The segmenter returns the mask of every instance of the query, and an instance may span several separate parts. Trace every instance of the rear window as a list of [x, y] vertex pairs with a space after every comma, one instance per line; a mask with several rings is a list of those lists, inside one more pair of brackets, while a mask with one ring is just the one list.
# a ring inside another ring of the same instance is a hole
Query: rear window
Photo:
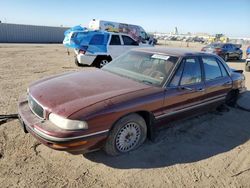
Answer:
[[76, 39], [81, 39], [81, 38], [86, 36], [86, 33], [84, 32], [74, 32], [71, 37], [73, 40], [73, 38]]
[[100, 34], [97, 34], [93, 36], [89, 43], [91, 45], [103, 45], [104, 41], [104, 35]]
[[124, 45], [138, 45], [138, 43], [136, 42], [131, 38], [127, 36], [122, 35], [122, 40], [123, 38]]

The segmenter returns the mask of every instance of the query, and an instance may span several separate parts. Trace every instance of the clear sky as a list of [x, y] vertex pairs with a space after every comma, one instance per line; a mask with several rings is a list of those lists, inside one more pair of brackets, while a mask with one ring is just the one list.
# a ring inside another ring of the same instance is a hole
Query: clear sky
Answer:
[[212, 34], [219, 33], [223, 33], [229, 36], [242, 37], [250, 37], [250, 0], [121, 0], [92, 0], [88, 1], [80, 0], [76, 1], [64, 0], [0, 0], [0, 18], [1, 22], [40, 25], [61, 26], [72, 26], [81, 24], [87, 26], [89, 21], [94, 18], [98, 19], [128, 23], [140, 25], [148, 32], [168, 32], [173, 31], [176, 25], [180, 33], [185, 33], [190, 32], [194, 33], [199, 32], [206, 32]]

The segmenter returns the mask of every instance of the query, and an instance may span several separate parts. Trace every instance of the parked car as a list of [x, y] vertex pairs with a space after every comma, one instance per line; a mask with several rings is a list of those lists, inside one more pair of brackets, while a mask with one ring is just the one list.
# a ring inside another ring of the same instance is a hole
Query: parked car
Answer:
[[250, 70], [250, 53], [247, 54], [247, 55], [245, 67], [245, 71], [249, 72]]
[[155, 129], [160, 126], [167, 125], [171, 121], [192, 115], [196, 115], [212, 109], [225, 102], [233, 103], [241, 92], [245, 91], [245, 78], [241, 71], [232, 71], [219, 56], [211, 54], [181, 49], [161, 48], [139, 48], [134, 49], [112, 61], [101, 69], [89, 68], [83, 71], [65, 73], [40, 80], [30, 85], [27, 94], [20, 98], [18, 108], [21, 124], [26, 132], [31, 133], [35, 138], [48, 147], [73, 153], [78, 152], [87, 152], [102, 148], [110, 155], [117, 155], [131, 151], [141, 146], [147, 137], [152, 137]]
[[240, 50], [241, 45], [239, 45], [228, 43], [212, 43], [202, 48], [201, 52], [202, 51], [210, 53], [214, 53], [221, 57], [226, 61], [228, 61], [230, 59], [235, 58], [239, 60], [242, 59], [242, 55], [243, 53], [241, 49]]
[[139, 43], [137, 42], [128, 35], [123, 33], [117, 33], [101, 31], [92, 31], [84, 30], [82, 31], [73, 31], [67, 34], [63, 43], [65, 46], [73, 48], [76, 55], [75, 60], [75, 64], [78, 66], [86, 65], [84, 66], [92, 66], [100, 68], [111, 61], [111, 60], [128, 51], [133, 48], [151, 46], [151, 45]]
[[246, 52], [247, 57], [250, 53], [250, 47], [249, 45], [246, 51]]

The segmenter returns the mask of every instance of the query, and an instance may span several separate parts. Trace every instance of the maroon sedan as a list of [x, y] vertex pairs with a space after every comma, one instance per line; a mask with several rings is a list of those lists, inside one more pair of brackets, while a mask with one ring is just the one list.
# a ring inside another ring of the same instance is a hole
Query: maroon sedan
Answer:
[[26, 94], [19, 100], [19, 116], [25, 132], [29, 132], [38, 140], [45, 145], [54, 149], [67, 151], [73, 153], [90, 151], [102, 148], [110, 155], [116, 155], [128, 152], [142, 145], [146, 138], [151, 136], [157, 126], [169, 124], [166, 122], [207, 111], [225, 102], [231, 103], [235, 101], [238, 94], [245, 90], [245, 76], [240, 72], [232, 71], [221, 58], [216, 55], [179, 49], [161, 48], [146, 48], [144, 49], [135, 49], [116, 59], [101, 69], [87, 68], [83, 71], [71, 72], [43, 79], [30, 85]]

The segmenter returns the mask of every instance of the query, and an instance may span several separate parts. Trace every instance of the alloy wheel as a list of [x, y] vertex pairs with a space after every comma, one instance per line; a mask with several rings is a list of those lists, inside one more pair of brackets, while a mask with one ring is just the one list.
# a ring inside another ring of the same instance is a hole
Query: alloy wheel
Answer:
[[100, 68], [109, 63], [108, 60], [102, 60], [100, 63]]
[[139, 125], [138, 124], [134, 122], [129, 122], [131, 123], [128, 123], [120, 129], [118, 133], [117, 134], [115, 142], [116, 148], [121, 152], [127, 152], [131, 150], [136, 146], [140, 139], [141, 134], [141, 130]]

